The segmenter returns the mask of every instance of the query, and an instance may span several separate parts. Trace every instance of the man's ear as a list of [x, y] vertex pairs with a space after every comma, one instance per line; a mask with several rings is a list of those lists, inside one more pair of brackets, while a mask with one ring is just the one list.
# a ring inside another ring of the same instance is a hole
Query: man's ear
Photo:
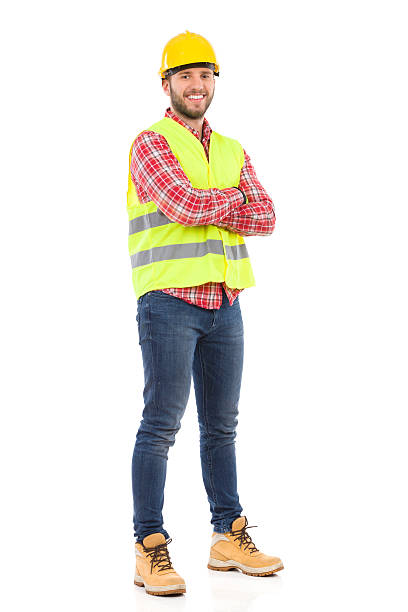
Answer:
[[170, 95], [170, 92], [169, 79], [164, 79], [163, 81], [162, 79], [162, 84], [163, 90], [166, 95]]

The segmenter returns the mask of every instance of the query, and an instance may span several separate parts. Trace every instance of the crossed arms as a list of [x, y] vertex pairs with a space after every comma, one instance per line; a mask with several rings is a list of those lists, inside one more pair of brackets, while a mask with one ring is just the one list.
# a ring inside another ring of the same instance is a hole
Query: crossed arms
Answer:
[[247, 202], [243, 203], [242, 193], [234, 187], [219, 190], [214, 188], [203, 190], [193, 188], [190, 182], [170, 148], [165, 138], [159, 134], [149, 131], [144, 131], [135, 140], [132, 148], [131, 165], [131, 174], [139, 199], [143, 203], [152, 200], [169, 219], [183, 225], [206, 225], [213, 224], [244, 236], [272, 234], [275, 226], [275, 217], [274, 204], [258, 180], [248, 154], [244, 150], [245, 160], [241, 172], [239, 187], [246, 195]]

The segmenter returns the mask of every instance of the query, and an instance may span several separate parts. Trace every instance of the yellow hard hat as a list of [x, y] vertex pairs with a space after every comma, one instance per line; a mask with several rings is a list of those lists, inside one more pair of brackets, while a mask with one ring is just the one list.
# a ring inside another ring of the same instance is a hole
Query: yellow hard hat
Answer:
[[163, 51], [161, 67], [159, 73], [162, 79], [181, 70], [191, 67], [197, 67], [204, 66], [213, 69], [216, 76], [219, 76], [219, 66], [212, 46], [205, 38], [198, 34], [192, 33], [187, 30], [183, 33], [179, 34], [168, 41]]

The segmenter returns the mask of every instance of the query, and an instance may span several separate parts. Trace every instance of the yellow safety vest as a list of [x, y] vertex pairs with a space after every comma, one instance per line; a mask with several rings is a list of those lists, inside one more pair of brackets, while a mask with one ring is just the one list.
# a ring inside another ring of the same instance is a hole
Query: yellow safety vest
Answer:
[[[195, 286], [210, 282], [225, 282], [229, 288], [246, 288], [256, 285], [247, 249], [243, 237], [238, 234], [214, 225], [184, 226], [167, 218], [153, 201], [143, 204], [139, 201], [130, 172], [131, 148], [129, 156], [129, 168], [127, 202], [129, 221], [128, 247], [131, 259], [133, 284], [137, 299], [146, 292], [157, 289]], [[163, 135], [190, 181], [193, 188], [201, 189], [238, 187], [240, 180], [240, 174], [244, 161], [244, 152], [239, 142], [211, 131], [208, 163], [203, 144], [189, 130], [172, 119], [165, 117], [147, 129]]]

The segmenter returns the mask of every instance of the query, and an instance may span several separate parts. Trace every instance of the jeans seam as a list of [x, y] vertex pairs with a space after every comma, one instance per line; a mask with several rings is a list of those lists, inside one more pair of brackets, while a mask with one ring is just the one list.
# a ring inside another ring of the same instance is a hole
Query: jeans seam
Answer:
[[159, 413], [159, 408], [158, 395], [160, 382], [157, 376], [155, 365], [154, 349], [152, 333], [151, 316], [149, 301], [147, 301], [146, 308], [147, 337], [148, 343], [150, 349], [151, 367], [152, 379], [152, 383], [154, 390], [153, 398], [154, 406], [154, 413], [156, 417]]
[[[156, 371], [154, 358], [153, 341], [151, 330], [151, 314], [149, 305], [149, 301], [147, 300], [144, 310], [145, 312], [145, 322], [147, 330], [145, 339], [150, 355], [152, 384], [154, 389], [153, 399], [154, 407], [154, 413], [156, 417], [158, 413], [158, 403], [157, 398], [158, 388]], [[148, 292], [142, 297], [148, 296]]]
[[[201, 353], [201, 348], [199, 343], [197, 344], [200, 363], [202, 374], [202, 383], [203, 395], [202, 399], [203, 407], [203, 413], [205, 422], [205, 426], [207, 435], [206, 444], [206, 448], [208, 457], [209, 479], [211, 485], [214, 502], [217, 505], [217, 499], [213, 479], [213, 470], [212, 466], [211, 455], [209, 445], [209, 432], [207, 416], [206, 392], [205, 377], [205, 372], [204, 365]], [[223, 522], [224, 528], [225, 528], [224, 520]]]

